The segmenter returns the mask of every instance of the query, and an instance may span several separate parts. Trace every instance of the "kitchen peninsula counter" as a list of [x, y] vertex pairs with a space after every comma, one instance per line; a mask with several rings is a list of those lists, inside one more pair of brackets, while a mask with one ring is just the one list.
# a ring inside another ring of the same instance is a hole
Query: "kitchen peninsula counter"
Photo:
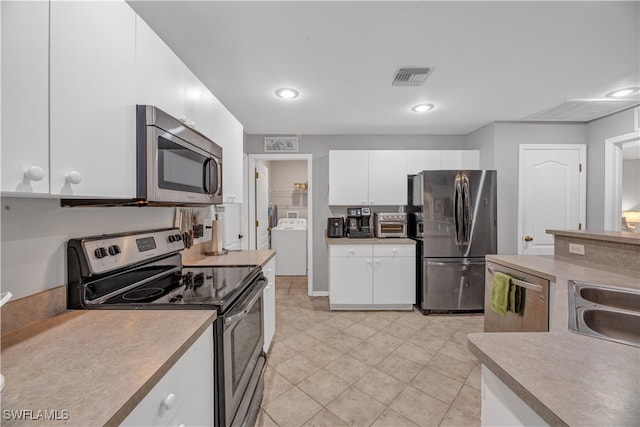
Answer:
[[[40, 425], [99, 426], [120, 424], [145, 396], [216, 319], [216, 311], [208, 310], [79, 310], [65, 312], [57, 316], [40, 321], [2, 336], [2, 373], [5, 377], [6, 384], [2, 394], [3, 425]], [[22, 420], [6, 418], [7, 411], [32, 411], [32, 416]], [[56, 411], [56, 420], [35, 419], [39, 410]]]
[[638, 425], [640, 418], [640, 348], [573, 333], [568, 328], [568, 279], [640, 289], [640, 272], [628, 272], [623, 274], [591, 265], [580, 264], [559, 256], [489, 255], [487, 261], [513, 268], [551, 280], [550, 293], [550, 331], [534, 333], [476, 333], [468, 335], [468, 347], [475, 356], [513, 392], [550, 425]]

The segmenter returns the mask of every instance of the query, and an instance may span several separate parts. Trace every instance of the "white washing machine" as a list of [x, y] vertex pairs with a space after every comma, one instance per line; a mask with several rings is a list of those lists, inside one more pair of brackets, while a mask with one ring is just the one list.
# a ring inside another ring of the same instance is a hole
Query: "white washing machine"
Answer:
[[303, 276], [307, 275], [307, 224], [306, 219], [298, 218], [279, 219], [277, 226], [271, 229], [271, 248], [276, 251], [276, 275], [284, 275]]

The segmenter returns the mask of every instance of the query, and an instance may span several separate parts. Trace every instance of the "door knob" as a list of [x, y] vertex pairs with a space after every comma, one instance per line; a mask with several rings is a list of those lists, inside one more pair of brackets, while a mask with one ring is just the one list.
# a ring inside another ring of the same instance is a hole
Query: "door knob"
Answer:
[[527, 235], [527, 236], [524, 237], [524, 241], [527, 242], [533, 241], [533, 237]]

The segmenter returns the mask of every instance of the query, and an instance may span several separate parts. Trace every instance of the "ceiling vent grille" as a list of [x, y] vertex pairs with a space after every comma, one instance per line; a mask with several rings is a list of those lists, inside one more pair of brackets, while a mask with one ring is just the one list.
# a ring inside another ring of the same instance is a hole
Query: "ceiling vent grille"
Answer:
[[547, 121], [582, 122], [586, 122], [615, 113], [639, 104], [637, 99], [618, 100], [610, 99], [578, 99], [574, 100], [567, 100], [561, 104], [539, 112], [525, 118], [524, 121]]
[[401, 68], [396, 71], [392, 84], [394, 86], [419, 86], [423, 84], [427, 78], [432, 72], [434, 68], [432, 67], [424, 67], [422, 68]]

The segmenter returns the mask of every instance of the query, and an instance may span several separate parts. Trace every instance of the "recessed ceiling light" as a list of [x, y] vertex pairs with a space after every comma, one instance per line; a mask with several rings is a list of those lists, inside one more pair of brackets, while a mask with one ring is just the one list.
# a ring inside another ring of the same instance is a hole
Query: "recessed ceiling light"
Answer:
[[608, 97], [619, 98], [625, 97], [638, 91], [640, 89], [637, 87], [630, 87], [621, 89], [619, 89], [608, 93], [604, 96]]
[[281, 98], [286, 99], [293, 99], [298, 97], [299, 96], [299, 92], [297, 90], [289, 88], [281, 88], [276, 90], [276, 95]]
[[419, 104], [413, 107], [412, 106], [412, 111], [420, 113], [426, 112], [432, 110], [434, 107], [434, 105], [430, 104]]

